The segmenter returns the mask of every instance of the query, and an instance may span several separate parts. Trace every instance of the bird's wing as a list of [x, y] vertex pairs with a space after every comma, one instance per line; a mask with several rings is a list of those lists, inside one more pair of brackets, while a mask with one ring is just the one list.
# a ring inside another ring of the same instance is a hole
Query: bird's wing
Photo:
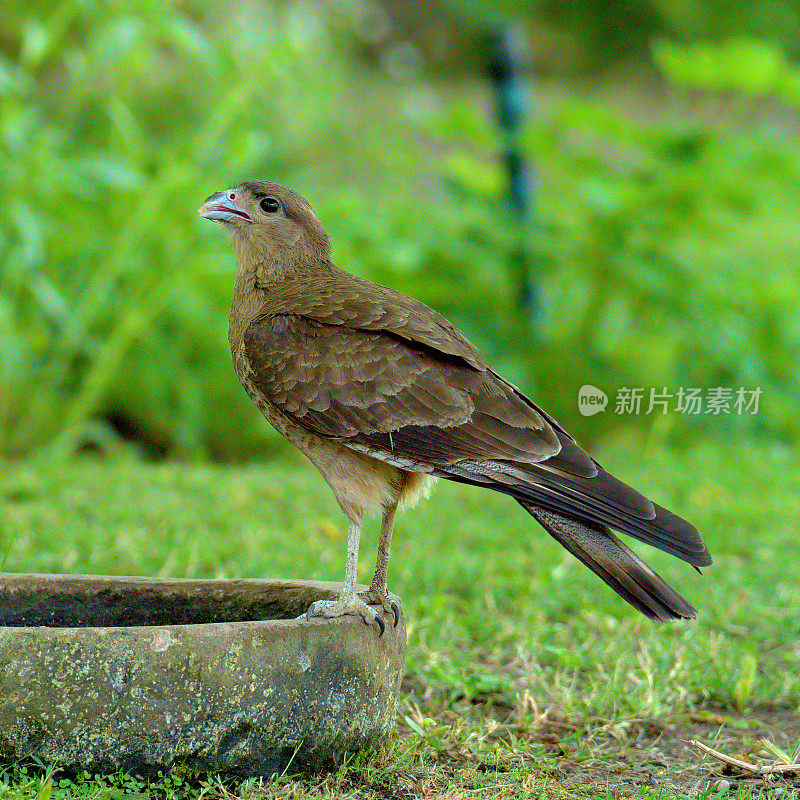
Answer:
[[269, 313], [296, 315], [318, 320], [332, 326], [342, 326], [365, 331], [387, 332], [407, 341], [426, 346], [445, 356], [452, 356], [479, 370], [488, 370], [488, 364], [472, 343], [446, 318], [426, 305], [397, 291], [369, 281], [330, 266], [332, 271], [315, 276], [303, 282], [287, 280], [269, 288], [268, 305]]
[[325, 438], [335, 438], [357, 448], [385, 452], [388, 457], [425, 466], [427, 471], [463, 460], [508, 459], [529, 464], [556, 455], [562, 447], [551, 425], [518, 395], [514, 388], [500, 381], [489, 371], [475, 368], [461, 358], [388, 331], [363, 330], [294, 314], [265, 314], [253, 320], [244, 333], [244, 348], [254, 383], [272, 405], [301, 426]]
[[608, 473], [576, 444], [568, 434], [522, 393], [483, 364], [453, 352], [470, 345], [465, 338], [448, 338], [446, 328], [420, 323], [427, 335], [419, 336], [412, 325], [395, 324], [401, 331], [353, 327], [337, 319], [332, 322], [295, 313], [266, 313], [255, 318], [245, 331], [244, 346], [253, 382], [273, 406], [301, 426], [325, 438], [332, 438], [389, 462], [463, 482], [489, 486], [514, 497], [526, 507], [534, 504], [557, 514], [615, 528], [699, 567], [712, 561], [696, 527], [659, 506]]

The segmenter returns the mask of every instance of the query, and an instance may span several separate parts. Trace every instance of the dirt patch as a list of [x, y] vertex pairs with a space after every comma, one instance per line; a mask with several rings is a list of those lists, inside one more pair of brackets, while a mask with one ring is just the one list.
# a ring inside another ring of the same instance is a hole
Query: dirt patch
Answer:
[[[416, 797], [437, 796], [436, 792], [469, 788], [477, 772], [488, 778], [495, 774], [506, 789], [521, 775], [513, 771], [523, 765], [525, 772], [542, 778], [555, 797], [582, 797], [596, 793], [613, 798], [640, 797], [644, 795], [688, 797], [742, 792], [739, 796], [800, 800], [800, 772], [757, 777], [734, 769], [692, 746], [692, 739], [754, 765], [773, 765], [778, 758], [763, 743], [767, 741], [792, 757], [800, 744], [800, 715], [786, 709], [765, 709], [740, 716], [707, 708], [678, 723], [647, 720], [616, 722], [562, 718], [545, 718], [524, 726], [503, 708], [473, 708], [474, 713], [484, 721], [484, 740], [504, 740], [496, 763], [471, 749], [469, 737], [461, 741], [457, 734], [459, 719], [447, 711], [436, 721], [456, 732], [441, 734], [442, 749], [435, 760], [436, 765], [426, 776], [410, 775], [404, 788]], [[401, 782], [392, 784], [394, 795], [373, 789], [371, 796], [379, 800], [405, 800]], [[464, 729], [476, 731], [475, 718]]]
[[563, 788], [574, 787], [603, 789], [612, 797], [638, 797], [642, 789], [677, 794], [700, 795], [711, 789], [734, 792], [747, 788], [754, 798], [760, 796], [800, 800], [800, 774], [756, 776], [731, 767], [703, 753], [689, 742], [695, 740], [752, 764], [773, 764], [777, 758], [762, 744], [766, 739], [791, 756], [800, 741], [800, 715], [787, 710], [763, 710], [742, 718], [709, 709], [693, 715], [688, 722], [666, 723], [646, 721], [587, 729], [583, 740], [564, 736], [562, 727], [547, 729], [546, 722], [540, 735], [556, 753], [555, 760]]

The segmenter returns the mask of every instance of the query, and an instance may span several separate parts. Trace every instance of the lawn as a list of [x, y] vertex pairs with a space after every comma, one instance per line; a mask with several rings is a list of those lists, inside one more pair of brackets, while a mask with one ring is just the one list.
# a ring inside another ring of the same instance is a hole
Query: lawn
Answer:
[[[431, 500], [398, 519], [389, 576], [391, 589], [403, 598], [409, 621], [409, 644], [398, 738], [376, 753], [363, 754], [332, 775], [225, 786], [212, 777], [173, 775], [159, 785], [146, 786], [125, 776], [84, 776], [72, 781], [54, 775], [51, 797], [242, 797], [421, 798], [674, 796], [682, 793], [716, 794], [715, 781], [727, 781], [730, 796], [747, 797], [775, 789], [785, 799], [800, 782], [794, 775], [771, 783], [724, 773], [721, 764], [688, 743], [692, 738], [749, 761], [771, 763], [777, 748], [791, 755], [800, 743], [800, 560], [796, 522], [800, 515], [800, 471], [794, 453], [780, 446], [701, 445], [687, 452], [649, 452], [617, 446], [597, 455], [606, 467], [700, 527], [716, 561], [700, 575], [683, 563], [637, 543], [635, 549], [700, 610], [697, 622], [656, 625], [641, 617], [555, 543], [512, 500], [477, 488], [440, 483]], [[319, 475], [296, 457], [261, 464], [226, 466], [85, 459], [56, 469], [44, 463], [6, 464], [0, 487], [0, 558], [7, 571], [210, 577], [294, 577], [342, 580], [345, 550], [345, 520]], [[40, 770], [12, 766], [0, 781], [0, 798], [48, 797]], [[373, 524], [365, 529], [359, 568], [362, 581], [371, 578], [377, 535]]]

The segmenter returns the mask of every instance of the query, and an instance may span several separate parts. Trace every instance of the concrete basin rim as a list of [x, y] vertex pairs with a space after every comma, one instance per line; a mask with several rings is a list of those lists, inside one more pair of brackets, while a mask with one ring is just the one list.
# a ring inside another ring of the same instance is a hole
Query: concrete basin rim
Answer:
[[[134, 585], [138, 584], [167, 586], [171, 584], [180, 586], [203, 585], [220, 587], [241, 585], [308, 588], [321, 588], [332, 591], [338, 591], [342, 586], [342, 582], [287, 578], [192, 578], [98, 574], [44, 573], [0, 572], [0, 588], [7, 584], [34, 582], [59, 584], [80, 583], [86, 582], [95, 584], [108, 583]], [[368, 586], [360, 584], [359, 589], [367, 590]]]
[[[341, 591], [342, 583], [301, 579], [265, 578], [169, 578], [145, 576], [125, 576], [46, 573], [0, 573], [0, 589], [36, 585], [53, 587], [54, 595], [70, 586], [93, 585], [97, 587], [123, 585], [130, 588], [159, 586], [164, 587], [205, 588], [209, 590], [247, 586], [268, 588], [305, 589], [333, 592]], [[347, 625], [369, 627], [360, 616], [346, 615], [332, 618], [319, 617], [308, 620], [299, 617], [284, 619], [227, 620], [191, 623], [170, 623], [146, 625], [0, 625], [0, 634], [48, 631], [54, 633], [67, 631], [86, 636], [93, 634], [121, 632], [142, 636], [160, 630], [180, 632], [190, 636], [204, 633], [212, 635], [233, 630], [250, 633], [260, 629], [283, 629], [287, 632], [301, 628], [337, 627]], [[390, 592], [390, 597], [404, 613], [401, 599]], [[383, 613], [380, 605], [372, 605], [378, 613]], [[367, 586], [359, 583], [359, 591], [367, 590]]]
[[[346, 615], [341, 617], [329, 618], [314, 618], [307, 620], [300, 618], [268, 620], [249, 620], [210, 622], [204, 623], [114, 626], [103, 626], [95, 625], [77, 626], [27, 625], [6, 626], [0, 625], [0, 635], [13, 631], [18, 634], [36, 631], [64, 632], [69, 631], [89, 635], [93, 632], [113, 633], [118, 632], [129, 632], [133, 635], [140, 635], [161, 630], [179, 632], [183, 632], [189, 635], [195, 635], [205, 631], [212, 634], [232, 629], [242, 630], [246, 633], [265, 628], [273, 628], [291, 630], [304, 627], [313, 628], [349, 625], [353, 626], [357, 624], [366, 628], [370, 627], [360, 616]], [[383, 607], [375, 605], [371, 607], [381, 614]]]

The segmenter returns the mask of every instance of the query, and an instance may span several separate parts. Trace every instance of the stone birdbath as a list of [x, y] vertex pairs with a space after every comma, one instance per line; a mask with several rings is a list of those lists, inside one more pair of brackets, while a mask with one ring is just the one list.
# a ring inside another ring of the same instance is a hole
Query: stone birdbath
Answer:
[[400, 613], [396, 628], [388, 619], [384, 635], [358, 618], [295, 620], [313, 601], [327, 599], [340, 588], [340, 584], [282, 580], [165, 580], [149, 578], [0, 574], [0, 763], [36, 758], [69, 771], [112, 772], [120, 769], [151, 778], [181, 762], [193, 769], [243, 777], [322, 769], [339, 764], [346, 754], [382, 740], [393, 731], [406, 646], [405, 620], [400, 599], [393, 597]]

